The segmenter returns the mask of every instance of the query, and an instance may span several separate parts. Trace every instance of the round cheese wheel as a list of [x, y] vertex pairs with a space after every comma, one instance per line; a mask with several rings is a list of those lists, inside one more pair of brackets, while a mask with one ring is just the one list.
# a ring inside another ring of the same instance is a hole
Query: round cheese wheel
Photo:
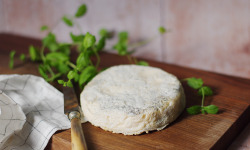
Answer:
[[92, 79], [85, 87], [80, 97], [81, 99], [81, 107], [84, 115], [84, 119], [94, 125], [102, 128], [102, 129], [110, 131], [114, 133], [121, 133], [125, 135], [136, 135], [145, 132], [147, 133], [153, 130], [160, 130], [164, 128], [178, 117], [185, 107], [185, 95], [181, 84], [175, 76], [157, 68], [147, 66], [129, 65], [118, 65], [105, 70]]

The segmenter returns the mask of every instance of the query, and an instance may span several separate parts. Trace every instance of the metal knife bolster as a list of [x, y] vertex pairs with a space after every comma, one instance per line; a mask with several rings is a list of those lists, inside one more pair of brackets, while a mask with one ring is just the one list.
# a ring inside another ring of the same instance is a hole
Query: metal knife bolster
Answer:
[[80, 108], [78, 100], [75, 93], [74, 88], [68, 87], [63, 87], [64, 99], [64, 112], [68, 117], [70, 120], [74, 118], [78, 118], [81, 119], [81, 108]]

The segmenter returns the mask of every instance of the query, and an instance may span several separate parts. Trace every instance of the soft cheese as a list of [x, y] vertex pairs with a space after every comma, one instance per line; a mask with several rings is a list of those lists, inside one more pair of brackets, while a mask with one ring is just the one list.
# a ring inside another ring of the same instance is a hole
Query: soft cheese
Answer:
[[157, 68], [147, 66], [129, 65], [121, 65], [119, 66], [115, 66], [108, 69], [99, 74], [88, 83], [81, 94], [81, 105], [85, 120], [88, 121], [94, 125], [115, 133], [121, 133], [125, 135], [134, 135], [154, 130], [160, 130], [164, 128], [178, 117], [185, 107], [185, 95], [181, 84], [175, 76]]

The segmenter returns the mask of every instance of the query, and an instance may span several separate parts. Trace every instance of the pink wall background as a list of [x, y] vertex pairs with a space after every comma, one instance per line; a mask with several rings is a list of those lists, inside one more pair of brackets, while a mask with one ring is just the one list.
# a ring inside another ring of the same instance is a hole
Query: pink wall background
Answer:
[[[16, 0], [0, 0], [0, 32], [5, 32], [38, 38], [44, 37], [46, 33], [41, 33], [39, 29], [42, 25], [57, 26], [53, 31], [57, 36], [59, 41], [70, 41], [69, 32], [73, 31], [75, 34], [80, 31], [76, 28], [69, 28], [61, 22], [59, 23], [61, 17], [65, 14], [74, 14], [78, 6], [82, 3], [86, 3], [88, 7], [88, 13], [81, 19], [77, 20], [84, 33], [88, 31], [96, 35], [98, 31], [102, 27], [112, 30], [118, 31], [125, 30], [129, 31], [132, 42], [159, 34], [157, 29], [161, 24], [172, 31], [163, 36], [158, 38], [151, 43], [138, 49], [138, 51], [135, 55], [140, 57], [179, 65], [189, 67], [241, 77], [250, 79], [250, 0], [188, 0], [125, 0], [98, 0], [85, 1], [53, 0], [24, 0], [20, 1]], [[107, 46], [109, 49], [114, 41], [110, 41]]]

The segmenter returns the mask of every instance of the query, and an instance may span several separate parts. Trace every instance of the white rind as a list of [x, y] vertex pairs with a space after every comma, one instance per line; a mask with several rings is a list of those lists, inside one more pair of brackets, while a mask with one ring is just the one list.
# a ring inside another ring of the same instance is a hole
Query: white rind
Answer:
[[148, 131], [156, 130], [160, 130], [164, 128], [178, 117], [185, 107], [185, 95], [181, 84], [176, 77], [158, 68], [133, 65], [122, 65], [118, 66], [115, 66], [108, 69], [99, 74], [86, 85], [81, 95], [81, 105], [85, 120], [88, 121], [94, 125], [102, 128], [102, 129], [110, 131], [114, 133], [121, 133], [125, 135], [136, 135], [144, 132], [148, 133]]

